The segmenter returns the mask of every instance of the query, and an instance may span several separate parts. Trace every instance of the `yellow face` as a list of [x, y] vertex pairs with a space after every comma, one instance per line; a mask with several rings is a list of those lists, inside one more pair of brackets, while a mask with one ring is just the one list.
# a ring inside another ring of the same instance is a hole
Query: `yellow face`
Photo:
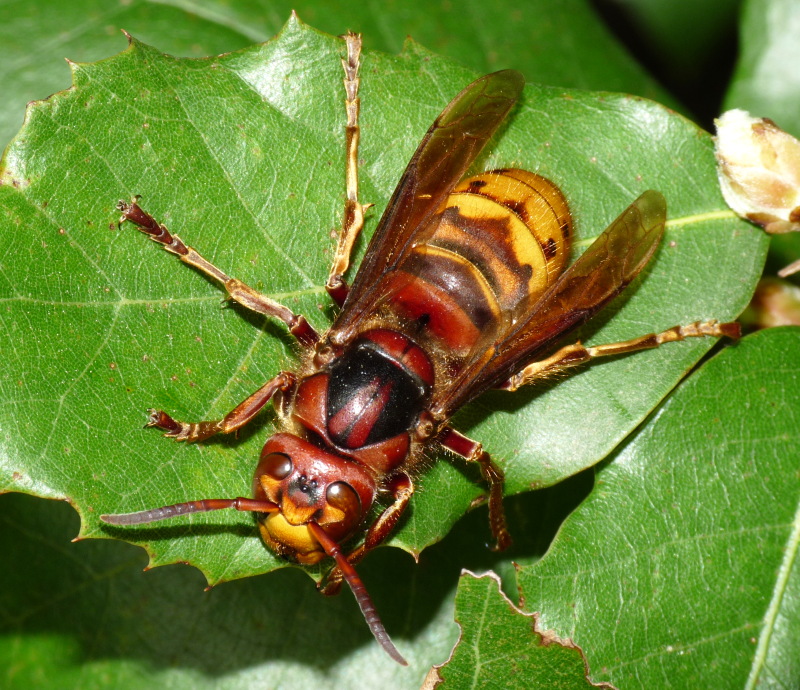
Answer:
[[313, 565], [323, 559], [326, 555], [320, 544], [311, 534], [306, 524], [294, 525], [290, 523], [282, 513], [272, 513], [258, 523], [262, 538], [267, 545], [278, 554], [292, 557], [302, 564], [307, 565]]
[[[319, 524], [331, 527], [336, 531], [336, 526], [348, 522], [348, 513], [329, 500], [325, 500], [320, 508], [316, 503], [309, 505], [299, 505], [293, 494], [279, 490], [280, 483], [266, 473], [259, 478], [266, 495], [282, 496], [280, 512], [271, 513], [259, 522], [261, 535], [267, 545], [281, 555], [290, 557], [305, 565], [312, 565], [323, 559], [326, 555], [322, 547], [308, 529], [308, 522], [315, 519]], [[325, 493], [338, 495], [336, 491], [329, 491]], [[355, 512], [356, 508], [352, 507], [350, 512]]]

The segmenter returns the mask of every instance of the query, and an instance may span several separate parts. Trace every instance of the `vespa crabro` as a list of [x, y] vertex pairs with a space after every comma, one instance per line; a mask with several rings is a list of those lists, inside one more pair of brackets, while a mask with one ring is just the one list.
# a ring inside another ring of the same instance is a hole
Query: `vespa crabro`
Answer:
[[[479, 444], [449, 426], [453, 413], [491, 387], [511, 390], [598, 357], [631, 352], [694, 336], [739, 336], [739, 324], [705, 321], [618, 343], [588, 347], [577, 343], [554, 349], [559, 338], [594, 315], [632, 281], [652, 257], [664, 232], [667, 205], [659, 191], [645, 191], [608, 227], [574, 264], [567, 268], [573, 223], [565, 197], [556, 185], [537, 174], [517, 169], [499, 169], [461, 179], [516, 103], [525, 84], [522, 75], [509, 69], [481, 77], [458, 94], [433, 123], [410, 161], [380, 221], [350, 288], [343, 278], [367, 208], [358, 201], [359, 89], [360, 36], [347, 34], [344, 60], [346, 101], [346, 198], [343, 224], [326, 288], [341, 310], [328, 331], [319, 335], [304, 318], [221, 271], [145, 212], [137, 202], [119, 204], [123, 217], [190, 266], [221, 283], [229, 298], [254, 311], [283, 320], [304, 350], [297, 372], [282, 371], [220, 420], [185, 423], [152, 409], [148, 423], [177, 441], [198, 442], [218, 433], [232, 433], [253, 419], [270, 400], [277, 407], [280, 427], [264, 445], [253, 479], [253, 498], [205, 499], [127, 514], [103, 515], [100, 519], [114, 525], [138, 525], [189, 513], [229, 508], [256, 513], [262, 538], [275, 553], [303, 564], [315, 564], [327, 556], [336, 561], [324, 591], [336, 592], [344, 580], [349, 584], [376, 639], [397, 662], [406, 663], [389, 638], [353, 565], [390, 535], [415, 492], [411, 474], [425, 449], [436, 443], [480, 467], [488, 488], [490, 527], [499, 550], [511, 544], [502, 506], [503, 472]], [[363, 542], [345, 556], [340, 545], [363, 533]], [[381, 493], [394, 499], [376, 516], [376, 501]]]

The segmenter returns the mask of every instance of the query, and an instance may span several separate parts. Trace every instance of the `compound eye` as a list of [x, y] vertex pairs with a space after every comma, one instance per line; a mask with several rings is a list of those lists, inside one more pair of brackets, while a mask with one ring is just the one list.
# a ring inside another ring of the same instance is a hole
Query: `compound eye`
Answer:
[[359, 497], [355, 490], [348, 484], [342, 481], [331, 483], [326, 491], [326, 497], [328, 504], [344, 513], [346, 519], [360, 519], [361, 509], [361, 502]]
[[260, 467], [261, 471], [268, 475], [273, 479], [279, 481], [287, 477], [293, 471], [293, 464], [289, 456], [282, 453], [273, 452], [264, 457], [260, 463]]

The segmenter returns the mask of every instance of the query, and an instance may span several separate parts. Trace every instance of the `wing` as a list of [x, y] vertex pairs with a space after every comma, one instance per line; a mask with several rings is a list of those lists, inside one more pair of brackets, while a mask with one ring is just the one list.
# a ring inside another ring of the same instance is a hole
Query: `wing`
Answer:
[[666, 201], [660, 192], [649, 190], [636, 199], [594, 242], [587, 250], [535, 303], [520, 311], [521, 316], [515, 325], [497, 338], [493, 346], [482, 352], [476, 352], [451, 386], [443, 390], [433, 403], [434, 413], [439, 420], [449, 418], [459, 407], [491, 387], [499, 386], [553, 344], [560, 337], [585, 322], [622, 291], [638, 274], [651, 258], [662, 237], [666, 219]]
[[379, 297], [372, 289], [381, 276], [398, 264], [404, 253], [420, 240], [420, 230], [462, 177], [517, 101], [524, 85], [524, 77], [517, 71], [506, 70], [487, 75], [471, 83], [455, 97], [430, 127], [404, 172], [383, 215], [356, 275], [343, 309], [333, 328], [345, 340], [349, 330], [370, 312]]

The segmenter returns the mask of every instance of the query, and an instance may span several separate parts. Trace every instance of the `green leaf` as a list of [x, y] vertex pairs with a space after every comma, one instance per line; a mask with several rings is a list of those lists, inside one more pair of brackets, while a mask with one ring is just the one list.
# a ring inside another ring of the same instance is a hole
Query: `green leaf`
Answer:
[[350, 29], [363, 32], [367, 48], [394, 53], [399, 52], [407, 36], [482, 73], [510, 67], [522, 70], [530, 81], [576, 88], [624, 91], [650, 97], [672, 105], [669, 95], [638, 65], [609, 33], [586, 0], [529, 0], [522, 4], [513, 0], [497, 0], [489, 7], [479, 0], [463, 0], [459, 3], [381, 3], [367, 6], [347, 0], [195, 0], [191, 2], [155, 3], [140, 0], [112, 3], [102, 0], [75, 0], [55, 6], [50, 0], [31, 0], [0, 5], [0, 42], [3, 46], [3, 98], [0, 102], [0, 147], [6, 143], [21, 125], [25, 103], [70, 86], [64, 57], [80, 63], [98, 60], [124, 48], [122, 29], [174, 56], [196, 57], [229, 52], [266, 39], [278, 32], [294, 8], [302, 19], [336, 36]]
[[[518, 582], [525, 610], [540, 612], [539, 627], [582, 646], [592, 681], [610, 680], [620, 687], [752, 687], [758, 683], [794, 688], [800, 675], [795, 651], [800, 623], [797, 565], [800, 476], [797, 471], [800, 329], [774, 329], [757, 334], [722, 352], [684, 382], [619, 453], [598, 471], [598, 489], [564, 525], [548, 554], [536, 567], [524, 567]], [[161, 568], [142, 576], [140, 551], [123, 544], [93, 540], [67, 545], [78, 519], [65, 505], [13, 495], [0, 497], [0, 547], [15, 566], [0, 569], [0, 659], [4, 687], [194, 687], [370, 687], [417, 688], [431, 663], [443, 663], [458, 635], [449, 601], [459, 567], [484, 568], [499, 565], [475, 540], [477, 513], [462, 521], [446, 541], [424, 553], [419, 566], [397, 550], [382, 549], [359, 567], [396, 641], [412, 667], [399, 669], [372, 641], [349, 594], [330, 599], [320, 597], [299, 573], [284, 572], [228, 583], [203, 594], [201, 576], [189, 568]], [[459, 596], [459, 623], [482, 636], [479, 657], [488, 664], [499, 646], [510, 662], [532, 654], [530, 625], [520, 634], [507, 628], [529, 621], [479, 582]], [[521, 541], [545, 518], [550, 500], [573, 481], [507, 501]], [[532, 552], [525, 546], [512, 555], [519, 562]], [[499, 606], [509, 621], [485, 613]], [[537, 673], [539, 658], [522, 672]], [[488, 634], [506, 627], [494, 644]]]
[[[461, 622], [462, 635], [451, 659], [438, 670], [443, 681], [442, 688], [491, 687], [541, 688], [585, 688], [598, 686], [588, 681], [584, 657], [580, 649], [567, 640], [557, 639], [539, 628], [536, 614], [524, 614], [501, 594], [497, 577], [489, 575], [478, 577], [466, 571], [460, 579], [456, 600], [456, 620]], [[606, 683], [600, 687], [611, 688]]]
[[25, 102], [45, 97], [69, 86], [69, 71], [64, 60], [83, 61], [99, 60], [125, 47], [124, 29], [177, 55], [196, 57], [216, 54], [245, 47], [255, 41], [265, 39], [274, 33], [289, 14], [289, 10], [275, 18], [274, 29], [253, 37], [242, 31], [243, 26], [232, 26], [213, 12], [192, 12], [187, 9], [189, 3], [180, 3], [183, 7], [137, 0], [113, 3], [103, 0], [77, 0], [57, 4], [44, 0], [29, 0], [25, 2], [8, 2], [0, 6], [0, 43], [4, 47], [2, 71], [4, 97], [0, 105], [0, 147], [4, 145], [21, 126]]
[[754, 687], [759, 684], [795, 688], [800, 680], [796, 649], [800, 628], [798, 554], [800, 544], [800, 478], [797, 463], [800, 422], [800, 328], [782, 328], [759, 332], [717, 355], [682, 385], [631, 439], [598, 470], [596, 489], [567, 520], [546, 557], [519, 572], [520, 593], [528, 610], [540, 611], [540, 625], [579, 644], [587, 655], [592, 679], [608, 681], [619, 687]]
[[782, 128], [795, 136], [800, 136], [800, 78], [796, 67], [800, 58], [800, 45], [797, 40], [800, 27], [800, 6], [791, 0], [748, 0], [744, 4], [740, 26], [741, 51], [734, 75], [727, 93], [723, 110], [741, 108], [750, 111], [754, 116], [771, 118]]
[[[266, 417], [239, 436], [192, 446], [173, 444], [142, 428], [147, 407], [163, 408], [183, 420], [218, 418], [291, 361], [294, 345], [283, 327], [235, 309], [219, 309], [222, 292], [128, 226], [117, 229], [116, 200], [141, 193], [145, 208], [221, 268], [307, 316], [321, 330], [328, 323], [323, 290], [332, 244], [328, 233], [340, 223], [343, 190], [341, 42], [291, 21], [276, 40], [237, 53], [205, 60], [174, 59], [135, 41], [123, 54], [93, 65], [74, 65], [75, 88], [32, 106], [22, 131], [7, 150], [0, 173], [1, 294], [7, 306], [4, 342], [2, 483], [5, 489], [70, 500], [83, 517], [81, 536], [116, 536], [147, 547], [153, 565], [182, 561], [197, 565], [213, 584], [286, 565], [259, 544], [250, 516], [218, 513], [136, 530], [102, 527], [96, 516], [201, 498], [247, 494], [257, 456], [270, 428]], [[561, 185], [573, 207], [580, 250], [643, 190], [654, 187], [666, 194], [671, 212], [667, 238], [643, 279], [577, 336], [591, 343], [612, 342], [699, 319], [732, 319], [746, 304], [762, 264], [765, 240], [759, 231], [733, 217], [718, 194], [710, 138], [671, 110], [633, 97], [527, 86], [523, 104], [480, 164], [486, 168], [515, 165], [538, 171]], [[698, 339], [592, 366], [569, 378], [514, 395], [491, 393], [456, 417], [456, 426], [482, 442], [507, 472], [507, 494], [550, 485], [597, 462], [613, 450], [714, 343]], [[474, 75], [412, 44], [401, 57], [365, 54], [362, 75], [362, 198], [382, 209], [417, 142], [439, 111]], [[476, 472], [450, 459], [436, 463], [418, 479], [420, 490], [395, 542], [413, 553], [442, 537], [483, 491]]]

